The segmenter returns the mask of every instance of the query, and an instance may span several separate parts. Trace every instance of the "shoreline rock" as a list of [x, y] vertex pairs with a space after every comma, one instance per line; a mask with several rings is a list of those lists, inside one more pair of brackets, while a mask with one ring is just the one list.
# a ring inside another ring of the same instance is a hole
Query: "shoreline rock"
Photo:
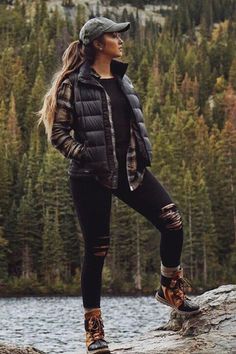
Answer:
[[236, 354], [236, 285], [222, 285], [215, 289], [206, 292], [194, 298], [195, 302], [200, 305], [201, 311], [199, 314], [188, 316], [178, 314], [172, 309], [168, 323], [155, 329], [139, 338], [134, 342], [129, 342], [129, 345], [119, 345], [111, 347], [111, 353], [116, 354], [164, 354], [168, 353], [179, 354], [195, 354], [199, 353], [212, 354]]
[[37, 349], [33, 347], [18, 348], [18, 347], [7, 345], [0, 343], [0, 354], [46, 354], [46, 353]]

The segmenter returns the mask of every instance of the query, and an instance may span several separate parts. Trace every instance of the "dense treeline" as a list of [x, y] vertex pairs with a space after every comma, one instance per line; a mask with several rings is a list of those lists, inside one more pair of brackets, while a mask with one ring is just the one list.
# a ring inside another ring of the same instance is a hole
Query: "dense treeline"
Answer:
[[119, 5], [129, 4], [136, 7], [140, 8], [144, 8], [145, 5], [170, 6], [171, 6], [178, 3], [178, 0], [127, 0], [129, 1], [122, 0], [124, 1], [118, 0], [103, 0], [102, 3], [106, 5], [107, 4], [115, 6], [121, 6]]
[[[128, 72], [141, 99], [146, 123], [153, 146], [153, 164], [151, 169], [172, 196], [181, 211], [185, 232], [182, 262], [185, 272], [195, 288], [208, 288], [222, 284], [236, 281], [236, 222], [235, 197], [236, 165], [236, 14], [232, 1], [223, 0], [201, 1], [180, 1], [176, 15], [171, 13], [162, 29], [150, 20], [143, 27], [139, 20], [139, 13], [129, 15], [126, 9], [118, 20], [131, 22], [131, 30], [123, 35], [125, 42], [125, 56], [121, 59], [129, 63]], [[67, 172], [69, 161], [47, 143], [43, 126], [37, 129], [35, 112], [41, 107], [43, 96], [49, 87], [52, 75], [59, 67], [62, 53], [71, 41], [78, 38], [78, 31], [86, 19], [83, 6], [75, 6], [75, 21], [62, 17], [58, 9], [48, 13], [46, 0], [34, 1], [34, 12], [29, 12], [26, 2], [14, 1], [14, 7], [1, 3], [0, 22], [0, 145], [0, 276], [2, 293], [9, 291], [46, 293], [50, 291], [77, 293], [80, 289], [80, 275], [83, 256], [83, 238], [70, 195]], [[114, 197], [111, 220], [111, 244], [103, 272], [104, 290], [111, 292], [152, 291], [157, 286], [160, 271], [159, 232], [145, 219]], [[231, 5], [231, 11], [225, 10], [222, 18], [222, 9], [226, 4]], [[201, 3], [205, 10], [197, 11], [197, 4]], [[112, 17], [108, 12], [104, 16]]]

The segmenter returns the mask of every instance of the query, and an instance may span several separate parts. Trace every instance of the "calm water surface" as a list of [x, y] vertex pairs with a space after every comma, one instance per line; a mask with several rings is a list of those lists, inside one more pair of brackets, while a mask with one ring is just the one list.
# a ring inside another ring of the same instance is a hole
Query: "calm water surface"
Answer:
[[[85, 340], [83, 306], [81, 297], [26, 297], [18, 298], [13, 297], [9, 298], [0, 298], [0, 342], [22, 346], [30, 345], [44, 351], [49, 354], [81, 354], [85, 352]], [[104, 328], [107, 341], [112, 344], [126, 343], [137, 336], [148, 332], [167, 322], [171, 309], [157, 302], [153, 296], [131, 297], [111, 297], [103, 296], [101, 302], [101, 307], [103, 316]]]

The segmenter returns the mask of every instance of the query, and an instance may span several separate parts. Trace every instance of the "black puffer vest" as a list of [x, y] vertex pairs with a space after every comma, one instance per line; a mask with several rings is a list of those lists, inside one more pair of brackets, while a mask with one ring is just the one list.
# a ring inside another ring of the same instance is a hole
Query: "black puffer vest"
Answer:
[[[111, 105], [109, 97], [101, 84], [95, 79], [100, 77], [91, 67], [88, 61], [84, 61], [80, 66], [78, 72], [71, 73], [69, 77], [74, 87], [74, 98], [75, 116], [73, 129], [75, 139], [86, 146], [86, 154], [82, 156], [81, 161], [71, 159], [69, 170], [70, 176], [81, 176], [100, 173], [105, 174], [112, 180], [114, 188], [116, 188], [117, 182], [118, 165], [115, 150], [115, 140], [114, 131], [111, 113]], [[111, 60], [111, 70], [114, 76], [116, 77], [121, 88], [128, 100], [132, 109], [134, 126], [134, 130], [136, 138], [138, 151], [143, 161], [143, 166], [151, 166], [152, 154], [152, 150], [145, 125], [143, 115], [139, 98], [135, 92], [131, 81], [125, 73], [127, 69], [128, 64], [115, 60]]]

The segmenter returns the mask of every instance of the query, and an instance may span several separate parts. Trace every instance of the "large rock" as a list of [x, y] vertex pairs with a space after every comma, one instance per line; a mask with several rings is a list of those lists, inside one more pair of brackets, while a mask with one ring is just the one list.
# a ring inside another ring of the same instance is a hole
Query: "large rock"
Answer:
[[173, 310], [170, 315], [170, 319], [166, 325], [157, 328], [151, 332], [126, 345], [121, 345], [111, 346], [112, 353], [119, 354], [163, 354], [167, 353], [180, 354], [195, 354], [199, 353], [212, 354], [236, 354], [236, 285], [224, 285], [209, 291], [193, 299], [201, 308], [201, 313], [190, 316], [186, 316], [178, 314]]
[[33, 347], [19, 348], [12, 346], [8, 346], [1, 344], [0, 345], [0, 354], [47, 354]]

